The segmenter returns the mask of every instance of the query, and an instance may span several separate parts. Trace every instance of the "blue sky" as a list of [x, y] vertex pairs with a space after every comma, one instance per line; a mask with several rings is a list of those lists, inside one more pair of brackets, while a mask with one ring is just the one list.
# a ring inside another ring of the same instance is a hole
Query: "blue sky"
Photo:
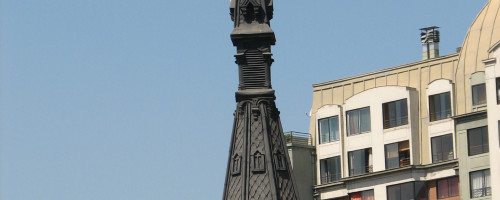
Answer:
[[[237, 89], [237, 66], [234, 62], [235, 49], [231, 43], [229, 35], [232, 30], [228, 1], [92, 0], [2, 0], [0, 7], [0, 199], [12, 200], [167, 199], [221, 199], [235, 104], [234, 93]], [[275, 62], [272, 67], [272, 78], [284, 131], [308, 131], [309, 123], [308, 113], [311, 105], [313, 84], [421, 60], [420, 27], [441, 26], [441, 55], [452, 53], [461, 46], [467, 30], [487, 0], [421, 1], [383, 0], [375, 1], [321, 0], [314, 1], [276, 0], [272, 26], [278, 40], [273, 50]]]

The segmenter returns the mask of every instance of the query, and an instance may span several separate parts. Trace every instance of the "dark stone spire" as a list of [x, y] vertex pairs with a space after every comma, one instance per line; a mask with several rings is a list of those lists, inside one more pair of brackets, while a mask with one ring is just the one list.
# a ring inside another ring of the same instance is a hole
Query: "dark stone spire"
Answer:
[[233, 45], [237, 47], [236, 59], [239, 69], [239, 86], [236, 95], [237, 108], [234, 114], [235, 118], [233, 128], [227, 168], [223, 200], [296, 200], [298, 196], [293, 178], [278, 111], [275, 105], [275, 98], [274, 91], [271, 86], [271, 79], [270, 68], [273, 61], [270, 46], [275, 44], [275, 35], [269, 25], [273, 15], [273, 0], [230, 0], [230, 6], [231, 16], [234, 22], [234, 29], [231, 35]]

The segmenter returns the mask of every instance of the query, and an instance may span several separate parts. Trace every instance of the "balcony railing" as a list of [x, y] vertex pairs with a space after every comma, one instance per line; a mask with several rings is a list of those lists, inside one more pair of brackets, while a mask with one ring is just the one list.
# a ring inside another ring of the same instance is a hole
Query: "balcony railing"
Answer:
[[373, 172], [373, 165], [368, 165], [370, 166], [364, 166], [360, 168], [358, 168], [350, 169], [350, 176], [359, 175], [367, 173], [369, 173]]
[[384, 129], [386, 129], [390, 128], [404, 125], [408, 124], [408, 117], [406, 116], [397, 118], [389, 119], [384, 119], [384, 124], [383, 122]]
[[448, 118], [451, 117], [451, 108], [450, 110], [438, 111], [434, 112], [430, 112], [430, 121], [435, 121]]
[[304, 133], [291, 131], [289, 132], [284, 133], [285, 140], [287, 145], [291, 145], [310, 146], [314, 146], [311, 137], [311, 135], [307, 133]]
[[471, 190], [471, 194], [472, 198], [487, 196], [490, 196], [491, 194], [491, 187], [484, 187], [486, 188], [473, 189]]
[[433, 162], [439, 162], [449, 160], [455, 159], [454, 158], [453, 152], [445, 152], [443, 153], [434, 154], [432, 155], [433, 157]]
[[339, 173], [337, 174], [328, 174], [321, 176], [321, 184], [324, 184], [328, 183], [333, 182], [340, 179], [341, 178], [341, 174]]

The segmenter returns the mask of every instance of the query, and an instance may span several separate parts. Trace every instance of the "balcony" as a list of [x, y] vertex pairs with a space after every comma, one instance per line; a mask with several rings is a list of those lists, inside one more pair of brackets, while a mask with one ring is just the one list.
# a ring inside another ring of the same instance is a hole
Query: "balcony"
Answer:
[[311, 136], [309, 133], [305, 133], [299, 132], [292, 131], [284, 133], [285, 141], [288, 146], [301, 146], [312, 147], [314, 146], [314, 142], [313, 144]]

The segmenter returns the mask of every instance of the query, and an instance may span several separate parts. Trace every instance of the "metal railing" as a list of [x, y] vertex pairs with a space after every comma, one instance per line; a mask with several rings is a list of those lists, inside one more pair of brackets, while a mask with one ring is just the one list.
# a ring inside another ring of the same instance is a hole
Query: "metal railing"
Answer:
[[321, 178], [321, 184], [324, 184], [333, 182], [340, 179], [341, 178], [341, 174], [339, 173], [337, 174], [330, 174], [322, 175]]
[[452, 151], [450, 152], [446, 152], [434, 154], [432, 156], [433, 162], [439, 162], [443, 161], [450, 160], [454, 159], [454, 156]]
[[305, 133], [299, 132], [292, 131], [284, 133], [285, 140], [287, 145], [293, 145], [310, 146], [314, 146], [314, 144], [312, 141], [311, 135], [309, 133]]
[[369, 173], [373, 172], [373, 165], [368, 165], [370, 166], [365, 166], [360, 168], [352, 169], [350, 169], [350, 176], [359, 175], [367, 173]]
[[435, 121], [448, 118], [451, 117], [451, 109], [449, 110], [439, 111], [435, 112], [431, 112], [429, 113], [430, 117], [430, 121]]
[[384, 129], [386, 129], [390, 128], [404, 125], [408, 124], [408, 118], [407, 116], [403, 116], [405, 117], [401, 117], [392, 119], [384, 119], [383, 125], [384, 127]]
[[491, 195], [491, 187], [483, 187], [485, 188], [473, 189], [471, 190], [471, 194], [472, 198], [478, 197], [489, 196]]

